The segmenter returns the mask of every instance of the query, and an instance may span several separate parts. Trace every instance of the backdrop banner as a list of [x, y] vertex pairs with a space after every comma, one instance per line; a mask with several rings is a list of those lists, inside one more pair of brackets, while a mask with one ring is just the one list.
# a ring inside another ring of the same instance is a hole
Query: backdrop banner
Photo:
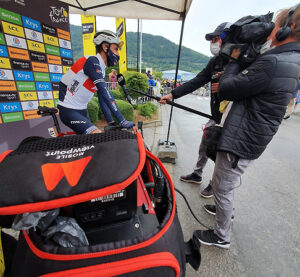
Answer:
[[38, 105], [56, 106], [58, 99], [58, 92], [52, 89], [54, 83], [58, 84], [62, 76], [63, 69], [62, 57], [72, 59], [71, 40], [70, 36], [68, 7], [66, 4], [56, 0], [23, 0], [21, 1], [2, 1], [0, 11], [0, 118], [0, 122], [5, 123], [20, 121], [39, 117], [37, 110]]
[[48, 128], [54, 126], [50, 118], [42, 118], [36, 113], [39, 105], [53, 107], [57, 105], [58, 99], [58, 85], [64, 72], [73, 64], [73, 57], [69, 21], [69, 9], [67, 4], [57, 0], [6, 0], [1, 2], [0, 9], [0, 135], [0, 152], [12, 147], [16, 147], [21, 140], [28, 136], [35, 135], [48, 136]]
[[96, 31], [96, 27], [95, 16], [87, 15], [81, 15], [82, 31], [83, 47], [83, 51], [84, 55], [95, 55], [96, 53], [95, 47], [93, 42], [93, 38]]
[[127, 61], [126, 42], [126, 26], [125, 19], [123, 18], [116, 18], [116, 31], [117, 35], [124, 43], [121, 50], [119, 51], [120, 55], [119, 66], [119, 71], [122, 75], [127, 69]]

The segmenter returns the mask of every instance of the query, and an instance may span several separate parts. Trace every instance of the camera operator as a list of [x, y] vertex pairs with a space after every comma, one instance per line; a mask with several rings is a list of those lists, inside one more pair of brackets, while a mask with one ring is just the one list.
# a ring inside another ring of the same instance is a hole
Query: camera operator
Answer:
[[[225, 62], [223, 58], [218, 55], [222, 44], [222, 37], [220, 37], [223, 33], [225, 29], [229, 28], [231, 24], [227, 22], [224, 22], [217, 27], [214, 32], [206, 34], [205, 38], [210, 42], [210, 48], [211, 52], [214, 56], [207, 65], [196, 77], [171, 91], [171, 93], [161, 98], [160, 103], [165, 104], [165, 100], [170, 100], [179, 98], [192, 92], [210, 82], [211, 82], [211, 100], [210, 102], [211, 112], [213, 119], [209, 120], [206, 125], [208, 127], [220, 123], [222, 115], [219, 110], [220, 102], [217, 94], [219, 78], [222, 73], [227, 62]], [[190, 174], [179, 177], [182, 181], [201, 184], [202, 180], [202, 173], [208, 159], [206, 152], [206, 148], [201, 140], [199, 148], [198, 160], [193, 172]], [[201, 196], [208, 198], [213, 196], [210, 183], [201, 193]]]
[[200, 242], [206, 245], [213, 245], [223, 248], [230, 248], [231, 219], [233, 212], [233, 203], [234, 189], [244, 171], [262, 154], [277, 131], [285, 114], [286, 108], [296, 87], [300, 70], [300, 4], [290, 9], [281, 10], [276, 17], [274, 29], [268, 37], [266, 42], [261, 49], [261, 55], [247, 68], [241, 72], [238, 60], [240, 53], [240, 49], [234, 49], [231, 55], [232, 59], [229, 63], [220, 79], [218, 94], [220, 100], [234, 101], [225, 121], [218, 147], [218, 151], [212, 181], [212, 186], [215, 203], [215, 223], [214, 230], [194, 231]]

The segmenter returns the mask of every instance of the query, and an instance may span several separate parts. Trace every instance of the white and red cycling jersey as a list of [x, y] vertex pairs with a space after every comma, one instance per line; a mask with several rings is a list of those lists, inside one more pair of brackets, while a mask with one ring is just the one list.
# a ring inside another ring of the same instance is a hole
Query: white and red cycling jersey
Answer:
[[105, 72], [106, 66], [99, 52], [96, 56], [85, 56], [77, 60], [67, 73], [61, 79], [59, 91], [59, 101], [58, 105], [75, 110], [83, 110], [87, 109], [87, 105], [96, 91], [97, 93], [101, 109], [107, 122], [113, 122], [111, 111], [118, 121], [121, 122], [125, 119], [120, 112], [113, 96], [107, 88], [104, 77], [105, 77]]
[[[75, 63], [62, 78], [61, 82], [67, 86], [66, 94], [63, 100], [59, 102], [59, 105], [69, 108], [76, 109], [86, 109], [88, 102], [90, 101], [97, 89], [96, 85], [93, 82], [88, 75], [85, 74], [83, 69], [86, 62], [90, 56], [83, 56], [82, 58], [78, 59]], [[101, 70], [102, 79], [104, 83], [106, 65], [105, 67], [104, 62], [99, 54], [95, 56], [98, 59], [100, 68], [97, 70]]]

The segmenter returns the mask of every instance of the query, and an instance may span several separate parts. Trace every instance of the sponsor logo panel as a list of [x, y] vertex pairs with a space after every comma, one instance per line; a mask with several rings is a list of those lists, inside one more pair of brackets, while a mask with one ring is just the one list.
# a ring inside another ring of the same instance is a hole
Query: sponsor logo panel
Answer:
[[49, 74], [47, 73], [35, 72], [33, 73], [34, 75], [35, 81], [49, 82], [50, 80]]
[[57, 47], [45, 44], [46, 53], [54, 55], [60, 56], [60, 54], [59, 47]]
[[11, 64], [13, 69], [18, 70], [31, 70], [31, 66], [30, 62], [21, 60], [13, 59], [11, 59]]
[[36, 52], [30, 51], [30, 55], [31, 61], [40, 62], [46, 62], [46, 56], [45, 54]]
[[19, 91], [30, 91], [35, 90], [35, 83], [33, 82], [25, 82], [17, 81], [16, 84], [17, 82], [17, 87]]
[[7, 58], [0, 57], [0, 68], [8, 69], [12, 69], [11, 68], [10, 60]]
[[39, 100], [42, 100], [53, 99], [52, 91], [38, 91], [37, 94], [38, 92], [38, 96]]
[[73, 54], [72, 56], [72, 51], [67, 49], [61, 48], [60, 47], [60, 52], [62, 57], [71, 58], [72, 58]]
[[27, 47], [26, 40], [24, 38], [20, 38], [18, 37], [5, 34], [6, 41], [8, 46], [10, 46], [23, 49], [27, 49]]
[[52, 100], [42, 100], [40, 101], [39, 102], [40, 107], [41, 106], [54, 107], [54, 101]]
[[72, 67], [69, 66], [63, 66], [63, 72], [64, 74]]
[[14, 81], [0, 81], [0, 91], [16, 91], [16, 86]]
[[58, 39], [55, 37], [44, 34], [43, 33], [44, 41], [45, 43], [50, 44], [55, 46], [59, 46]]
[[38, 115], [37, 112], [39, 110], [33, 110], [31, 111], [25, 111], [23, 112], [24, 118], [25, 120], [37, 118], [41, 117], [41, 115]]
[[54, 28], [48, 25], [43, 24], [41, 25], [42, 31], [43, 33], [54, 36], [57, 36], [56, 28]]
[[9, 56], [12, 58], [18, 59], [29, 60], [29, 57], [28, 50], [18, 49], [19, 48], [8, 47]]
[[3, 20], [10, 22], [15, 24], [22, 25], [21, 16], [18, 14], [7, 10], [2, 8], [0, 8], [0, 19]]
[[62, 56], [62, 64], [66, 66], [72, 66], [73, 64], [73, 59], [63, 58]]
[[51, 84], [52, 86], [52, 90], [59, 90], [59, 84], [57, 83], [53, 83]]
[[34, 80], [32, 72], [28, 71], [14, 71], [15, 80], [20, 81], [34, 81]]
[[13, 75], [12, 70], [10, 70], [0, 69], [0, 80], [10, 80], [10, 81], [14, 80], [14, 76]]
[[4, 45], [5, 43], [4, 36], [1, 32], [0, 34], [0, 44]]
[[0, 103], [0, 109], [1, 113], [14, 112], [21, 111], [21, 106], [19, 102], [10, 102], [6, 103]]
[[59, 38], [67, 40], [71, 40], [70, 33], [64, 30], [57, 28], [57, 34]]
[[23, 117], [22, 112], [15, 112], [13, 113], [4, 113], [2, 114], [3, 122], [6, 123], [19, 121], [23, 120]]
[[35, 41], [27, 40], [27, 42], [29, 50], [45, 53], [45, 49], [44, 44], [40, 43]]
[[50, 76], [51, 82], [60, 82], [63, 75], [61, 74], [50, 73]]
[[29, 91], [27, 92], [19, 92], [19, 96], [21, 101], [37, 100], [37, 95], [35, 91]]
[[36, 89], [37, 91], [41, 90], [43, 91], [47, 91], [51, 90], [51, 83], [49, 82], [36, 82]]
[[59, 99], [54, 99], [54, 104], [56, 108], [59, 102]]
[[57, 56], [47, 54], [47, 57], [48, 63], [61, 65], [61, 58]]
[[59, 91], [53, 91], [53, 97], [54, 99], [58, 99], [59, 97]]
[[8, 57], [8, 55], [7, 48], [4, 46], [0, 45], [0, 56], [4, 57]]
[[49, 72], [48, 69], [48, 68], [47, 64], [40, 63], [36, 62], [32, 62], [32, 65], [33, 71], [42, 72]]
[[42, 33], [41, 33], [37, 31], [26, 28], [25, 29], [26, 38], [32, 40], [40, 42], [44, 43], [43, 42], [43, 38]]
[[27, 17], [23, 16], [22, 15], [23, 25], [23, 26], [37, 31], [41, 32], [41, 27], [40, 22], [37, 21]]
[[37, 110], [38, 108], [38, 101], [28, 101], [24, 102], [21, 102], [22, 108], [24, 111], [33, 110]]
[[23, 27], [13, 24], [5, 22], [2, 22], [2, 25], [4, 33], [7, 33], [12, 35], [15, 36], [23, 37], [24, 39], [25, 35], [24, 32]]
[[18, 101], [19, 99], [17, 92], [0, 92], [0, 102], [14, 101]]
[[67, 40], [59, 39], [59, 46], [62, 48], [71, 49], [71, 42]]
[[62, 70], [62, 66], [53, 64], [49, 64], [49, 71], [52, 73], [60, 73], [64, 72]]

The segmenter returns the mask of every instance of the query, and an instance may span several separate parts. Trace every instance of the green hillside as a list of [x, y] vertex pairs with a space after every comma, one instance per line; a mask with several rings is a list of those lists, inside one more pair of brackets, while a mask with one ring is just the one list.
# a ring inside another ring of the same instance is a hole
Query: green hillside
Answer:
[[[160, 36], [156, 36], [149, 34], [143, 34], [142, 38], [143, 42], [142, 56], [143, 68], [148, 67], [152, 67], [156, 71], [175, 69], [177, 60], [178, 45]], [[180, 68], [182, 70], [198, 73], [207, 64], [209, 57], [185, 47], [182, 47], [181, 55]], [[128, 66], [132, 67], [136, 67], [137, 38], [137, 32], [127, 32], [127, 46]], [[83, 55], [82, 47], [81, 26], [77, 26], [71, 25], [71, 30], [72, 46], [74, 54], [74, 59], [76, 60]]]

